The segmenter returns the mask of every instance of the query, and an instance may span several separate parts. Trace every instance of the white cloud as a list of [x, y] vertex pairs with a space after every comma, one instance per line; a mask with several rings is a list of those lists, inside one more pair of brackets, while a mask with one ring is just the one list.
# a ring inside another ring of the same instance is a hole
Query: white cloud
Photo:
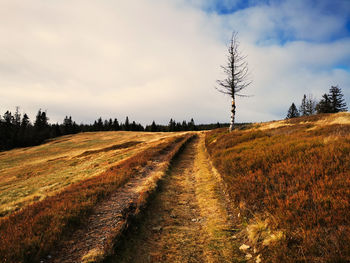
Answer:
[[[316, 96], [328, 91], [330, 84], [339, 84], [348, 99], [350, 79], [348, 72], [331, 68], [339, 63], [349, 63], [350, 54], [349, 50], [350, 40], [346, 39], [320, 44], [303, 41], [292, 42], [282, 46], [269, 43], [267, 38], [277, 38], [287, 7], [280, 9], [273, 5], [264, 5], [248, 8], [229, 15], [221, 16], [214, 13], [207, 13], [195, 7], [199, 5], [188, 5], [183, 0], [165, 1], [156, 0], [122, 1], [53, 1], [35, 0], [28, 2], [10, 0], [0, 3], [0, 15], [2, 22], [0, 26], [0, 114], [19, 105], [33, 117], [39, 108], [46, 109], [51, 120], [61, 122], [66, 114], [71, 114], [74, 120], [90, 122], [100, 116], [105, 118], [116, 117], [123, 121], [126, 115], [137, 121], [148, 123], [152, 121], [167, 123], [170, 118], [179, 120], [194, 118], [196, 122], [229, 121], [229, 99], [214, 90], [215, 80], [221, 77], [220, 65], [225, 63], [226, 42], [233, 28], [239, 31], [242, 51], [247, 54], [254, 82], [247, 92], [255, 97], [238, 100], [238, 121], [258, 121], [282, 118], [292, 101], [299, 102], [303, 93], [313, 92]], [[298, 13], [293, 11], [289, 16], [285, 29], [303, 37], [312, 26], [313, 15], [298, 25]], [[319, 20], [328, 25], [314, 31], [313, 39], [323, 38], [337, 30], [342, 21], [327, 17]], [[256, 44], [262, 39], [267, 42], [263, 45]]]

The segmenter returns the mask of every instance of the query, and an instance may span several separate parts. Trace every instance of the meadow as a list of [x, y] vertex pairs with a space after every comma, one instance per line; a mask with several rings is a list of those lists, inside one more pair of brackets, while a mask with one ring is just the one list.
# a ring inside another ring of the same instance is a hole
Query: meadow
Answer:
[[0, 219], [0, 254], [1, 262], [36, 262], [59, 242], [72, 232], [89, 214], [97, 203], [106, 198], [113, 192], [149, 165], [156, 165], [162, 159], [169, 162], [174, 154], [172, 149], [177, 149], [189, 136], [182, 133], [152, 133], [130, 132], [101, 132], [97, 133], [85, 133], [61, 137], [39, 146], [13, 150], [1, 153], [0, 158], [1, 207], [2, 215]]
[[0, 216], [5, 216], [26, 206], [34, 202], [42, 200], [48, 196], [53, 195], [71, 184], [97, 175], [119, 162], [137, 153], [150, 146], [160, 139], [173, 136], [173, 134], [163, 133], [119, 132], [89, 132], [75, 135], [69, 135], [58, 138], [39, 146], [16, 149], [0, 153]]
[[239, 234], [244, 241], [255, 250], [255, 254], [261, 254], [264, 262], [350, 262], [350, 113], [339, 113], [337, 114], [323, 114], [267, 123], [255, 124], [246, 129], [236, 130], [230, 133], [223, 129], [215, 130], [208, 133], [206, 137], [206, 146], [214, 165], [222, 176], [230, 198], [240, 210], [239, 216], [242, 226]]

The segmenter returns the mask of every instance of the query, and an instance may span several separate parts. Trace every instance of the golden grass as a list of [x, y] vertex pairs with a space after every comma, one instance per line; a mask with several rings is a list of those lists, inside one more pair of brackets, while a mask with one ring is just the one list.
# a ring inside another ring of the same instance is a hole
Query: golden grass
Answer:
[[248, 237], [250, 244], [251, 244], [255, 247], [264, 246], [271, 246], [282, 241], [285, 237], [283, 231], [279, 230], [272, 230], [273, 223], [272, 225], [271, 222], [271, 216], [263, 220], [259, 218], [254, 218], [251, 222], [246, 228], [247, 237]]
[[343, 125], [350, 124], [350, 113], [348, 112], [339, 112], [341, 113], [331, 114], [321, 114], [317, 115], [291, 119], [261, 123], [256, 124], [251, 128], [256, 128], [260, 130], [266, 130], [283, 127], [290, 126], [291, 126], [297, 122], [300, 124], [308, 124], [312, 125], [311, 129], [316, 129], [314, 128], [330, 125], [339, 124]]
[[315, 124], [319, 126], [325, 125], [340, 124], [347, 125], [345, 124], [350, 124], [350, 113], [348, 112], [342, 112], [335, 114], [331, 114], [324, 118], [316, 122]]
[[290, 125], [287, 120], [283, 120], [279, 121], [275, 121], [263, 123], [258, 124], [257, 123], [255, 127], [256, 127], [261, 130], [266, 130], [276, 128], [287, 126], [289, 126]]
[[201, 217], [205, 218], [204, 229], [207, 234], [205, 241], [207, 245], [205, 252], [208, 258], [208, 262], [232, 262], [233, 258], [238, 258], [237, 254], [238, 247], [232, 240], [232, 233], [231, 231], [233, 227], [229, 219], [229, 216], [226, 207], [225, 197], [221, 188], [220, 182], [221, 178], [216, 177], [208, 160], [208, 155], [205, 150], [204, 134], [200, 134], [200, 141], [197, 146], [197, 152], [194, 163], [194, 172], [196, 181], [195, 185], [196, 195], [199, 207]]
[[81, 262], [82, 263], [95, 263], [102, 262], [104, 258], [104, 251], [96, 248], [92, 249], [87, 253], [87, 254], [82, 257]]
[[64, 188], [72, 184], [95, 176], [115, 165], [119, 162], [150, 146], [156, 142], [167, 137], [174, 136], [174, 133], [153, 133], [131, 132], [91, 132], [60, 137], [40, 146], [17, 149], [0, 153], [0, 216], [5, 216], [34, 202], [42, 200], [46, 197], [55, 194]]

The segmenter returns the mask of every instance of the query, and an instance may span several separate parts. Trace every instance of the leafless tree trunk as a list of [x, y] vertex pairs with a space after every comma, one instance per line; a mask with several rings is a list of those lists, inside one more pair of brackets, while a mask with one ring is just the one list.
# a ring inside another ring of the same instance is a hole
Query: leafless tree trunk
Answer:
[[235, 117], [236, 111], [236, 106], [235, 97], [238, 96], [247, 97], [239, 93], [252, 83], [248, 79], [249, 72], [248, 71], [248, 64], [246, 61], [246, 57], [241, 54], [239, 50], [239, 44], [237, 34], [237, 32], [233, 32], [230, 43], [228, 49], [227, 64], [224, 66], [220, 66], [223, 70], [227, 77], [223, 80], [217, 80], [219, 87], [215, 88], [220, 92], [229, 95], [232, 99], [231, 116], [231, 120], [229, 130], [231, 132], [234, 128]]

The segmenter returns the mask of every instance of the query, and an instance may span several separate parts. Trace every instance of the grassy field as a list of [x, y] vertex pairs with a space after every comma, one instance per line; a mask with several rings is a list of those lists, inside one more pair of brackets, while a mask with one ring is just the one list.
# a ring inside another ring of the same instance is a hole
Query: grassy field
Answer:
[[43, 200], [46, 196], [55, 194], [64, 188], [74, 183], [97, 175], [124, 159], [133, 155], [139, 152], [164, 138], [174, 136], [172, 133], [152, 133], [130, 132], [94, 132], [64, 136], [39, 146], [17, 149], [0, 153], [0, 217], [5, 216], [36, 201]]
[[166, 163], [174, 153], [172, 149], [176, 149], [189, 136], [182, 133], [101, 132], [99, 133], [85, 133], [62, 137], [37, 147], [18, 149], [1, 153], [1, 198], [3, 215], [0, 219], [0, 256], [1, 262], [36, 262], [76, 227], [87, 217], [95, 205], [101, 200], [120, 187], [130, 178], [137, 175], [145, 167], [151, 163], [157, 163], [161, 157]]
[[213, 131], [207, 134], [206, 145], [215, 166], [222, 175], [231, 199], [239, 206], [243, 228], [241, 235], [251, 247], [255, 247], [255, 254], [261, 254], [264, 262], [350, 262], [350, 256], [350, 113], [338, 113], [313, 116], [253, 125], [244, 130], [239, 130], [229, 133], [223, 129]]

